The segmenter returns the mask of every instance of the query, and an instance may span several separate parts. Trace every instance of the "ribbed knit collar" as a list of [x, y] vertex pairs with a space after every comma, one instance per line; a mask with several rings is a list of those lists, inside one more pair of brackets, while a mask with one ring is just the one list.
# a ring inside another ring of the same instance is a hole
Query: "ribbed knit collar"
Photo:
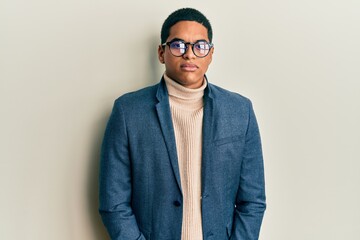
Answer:
[[178, 107], [184, 109], [193, 110], [197, 110], [203, 107], [203, 101], [204, 89], [205, 89], [207, 85], [207, 81], [204, 79], [202, 86], [196, 89], [193, 89], [187, 88], [181, 85], [167, 76], [165, 72], [164, 74], [164, 78], [168, 92], [170, 100], [170, 104], [174, 106], [174, 107]]
[[186, 100], [194, 100], [202, 98], [204, 95], [204, 90], [206, 87], [207, 83], [205, 79], [201, 87], [195, 89], [191, 88], [188, 88], [181, 85], [167, 76], [164, 72], [164, 77], [166, 85], [169, 95], [178, 98]]

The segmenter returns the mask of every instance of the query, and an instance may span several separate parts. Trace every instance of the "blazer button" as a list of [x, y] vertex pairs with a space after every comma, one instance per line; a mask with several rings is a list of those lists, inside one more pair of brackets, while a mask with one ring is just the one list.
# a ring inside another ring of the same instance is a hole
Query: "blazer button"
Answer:
[[176, 200], [176, 201], [173, 202], [173, 204], [177, 207], [181, 206], [181, 203], [180, 202]]

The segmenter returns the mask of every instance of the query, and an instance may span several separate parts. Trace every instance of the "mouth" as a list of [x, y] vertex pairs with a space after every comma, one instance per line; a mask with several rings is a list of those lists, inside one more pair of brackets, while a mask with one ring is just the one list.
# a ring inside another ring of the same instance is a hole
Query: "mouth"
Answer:
[[184, 63], [186, 64], [181, 64], [180, 66], [183, 71], [189, 72], [193, 72], [197, 70], [198, 68], [198, 66], [194, 64], [190, 63]]

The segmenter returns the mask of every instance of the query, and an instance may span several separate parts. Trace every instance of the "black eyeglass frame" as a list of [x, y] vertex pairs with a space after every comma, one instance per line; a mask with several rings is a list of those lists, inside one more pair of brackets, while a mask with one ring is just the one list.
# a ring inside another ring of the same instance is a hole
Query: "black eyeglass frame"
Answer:
[[[166, 42], [161, 45], [162, 47], [169, 46], [170, 51], [173, 56], [177, 57], [181, 57], [186, 53], [188, 49], [188, 45], [191, 45], [191, 48], [193, 52], [196, 57], [203, 58], [207, 56], [210, 52], [211, 48], [215, 45], [212, 43], [210, 43], [204, 40], [199, 40], [193, 43], [189, 42], [186, 42], [182, 40], [176, 39]], [[194, 50], [194, 45], [200, 42], [204, 42], [208, 44], [209, 46], [208, 53], [206, 55], [202, 56], [198, 56]], [[170, 45], [175, 42], [181, 42], [185, 44], [185, 50], [183, 54], [179, 55], [175, 55], [172, 53]]]

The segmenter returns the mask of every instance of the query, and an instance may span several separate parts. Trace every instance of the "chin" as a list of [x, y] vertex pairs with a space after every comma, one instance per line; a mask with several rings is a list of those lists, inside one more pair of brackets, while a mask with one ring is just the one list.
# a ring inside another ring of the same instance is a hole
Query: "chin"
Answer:
[[197, 88], [201, 86], [202, 85], [202, 81], [201, 81], [194, 79], [183, 79], [185, 80], [180, 80], [182, 81], [178, 83], [186, 87], [194, 88], [194, 86], [196, 86], [195, 88]]
[[191, 74], [185, 74], [185, 76], [183, 76], [180, 78], [178, 79], [183, 79], [180, 81], [185, 82], [190, 84], [194, 84], [194, 83], [198, 82], [201, 77], [197, 75]]

